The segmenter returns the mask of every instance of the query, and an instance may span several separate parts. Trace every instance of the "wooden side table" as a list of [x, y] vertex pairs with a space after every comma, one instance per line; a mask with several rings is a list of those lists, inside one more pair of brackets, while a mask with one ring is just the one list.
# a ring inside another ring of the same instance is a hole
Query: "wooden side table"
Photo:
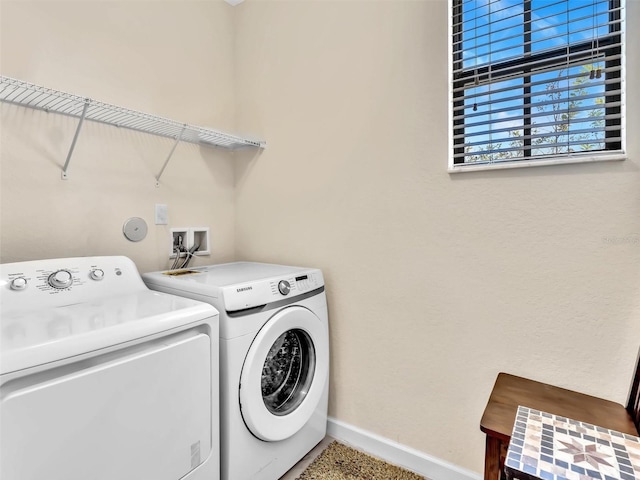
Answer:
[[519, 405], [505, 464], [505, 470], [508, 480], [514, 479], [531, 480], [580, 480], [584, 479], [619, 480], [635, 480], [640, 478], [640, 438], [587, 423], [522, 406]]
[[617, 403], [565, 389], [504, 373], [500, 373], [497, 378], [480, 423], [480, 428], [486, 435], [485, 467], [484, 480], [498, 480], [503, 469], [504, 460], [511, 436], [518, 406], [523, 405], [539, 410], [570, 418], [616, 431], [633, 435], [638, 434], [632, 419], [624, 407]]

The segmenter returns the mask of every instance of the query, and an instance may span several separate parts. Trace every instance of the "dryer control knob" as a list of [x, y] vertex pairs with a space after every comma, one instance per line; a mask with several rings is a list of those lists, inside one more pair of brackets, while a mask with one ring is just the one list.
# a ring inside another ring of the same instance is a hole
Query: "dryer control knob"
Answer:
[[104, 271], [101, 269], [95, 269], [91, 270], [89, 275], [92, 280], [101, 281], [104, 277]]
[[289, 282], [285, 280], [281, 280], [278, 284], [278, 288], [279, 292], [283, 295], [288, 295], [291, 289], [290, 283]]
[[10, 283], [10, 288], [13, 290], [24, 290], [27, 286], [27, 281], [25, 277], [18, 277], [13, 279]]
[[49, 276], [48, 281], [49, 285], [55, 288], [62, 289], [66, 288], [72, 285], [73, 281], [73, 277], [72, 277], [71, 273], [65, 270], [60, 270], [53, 273]]

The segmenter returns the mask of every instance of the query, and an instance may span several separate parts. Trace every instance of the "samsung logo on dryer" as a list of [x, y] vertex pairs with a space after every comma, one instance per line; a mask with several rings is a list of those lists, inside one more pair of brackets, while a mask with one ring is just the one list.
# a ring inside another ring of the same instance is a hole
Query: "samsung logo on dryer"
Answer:
[[247, 286], [249, 287], [245, 287], [237, 288], [237, 292], [241, 292], [248, 291], [252, 290], [252, 286]]

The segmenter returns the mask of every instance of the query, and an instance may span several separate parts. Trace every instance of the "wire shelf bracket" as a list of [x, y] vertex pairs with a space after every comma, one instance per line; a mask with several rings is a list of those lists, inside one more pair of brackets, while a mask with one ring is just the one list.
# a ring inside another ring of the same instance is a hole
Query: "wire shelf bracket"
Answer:
[[181, 140], [187, 125], [185, 124], [182, 129], [175, 142], [161, 169], [156, 178], [156, 187], [160, 187], [160, 179], [173, 154], [177, 146]]
[[68, 179], [68, 172], [67, 174], [69, 164], [81, 129], [90, 101], [89, 99], [86, 99], [75, 134], [71, 145], [64, 165], [62, 170], [61, 177], [64, 180]]
[[266, 148], [266, 142], [238, 136], [208, 128], [182, 123], [169, 119], [141, 112], [40, 86], [20, 80], [0, 75], [0, 101], [34, 109], [78, 118], [79, 122], [62, 171], [62, 179], [68, 179], [68, 167], [80, 133], [84, 120], [89, 120], [113, 126], [120, 127], [158, 136], [172, 138], [176, 140], [156, 179], [156, 186], [159, 186], [159, 181], [177, 146], [180, 141], [211, 147], [219, 147], [230, 150], [246, 148]]

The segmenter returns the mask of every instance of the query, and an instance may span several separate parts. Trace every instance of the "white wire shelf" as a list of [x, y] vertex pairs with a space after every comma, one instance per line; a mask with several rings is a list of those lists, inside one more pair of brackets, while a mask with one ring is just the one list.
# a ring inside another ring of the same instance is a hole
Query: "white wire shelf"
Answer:
[[63, 178], [66, 178], [67, 167], [82, 124], [85, 119], [105, 124], [129, 129], [159, 136], [172, 138], [177, 141], [157, 178], [158, 182], [178, 142], [183, 141], [191, 143], [216, 146], [228, 149], [235, 149], [248, 147], [266, 148], [266, 141], [254, 140], [218, 131], [213, 129], [181, 123], [173, 120], [109, 104], [40, 86], [5, 76], [0, 76], [0, 101], [35, 109], [75, 117], [80, 121], [63, 170]]

